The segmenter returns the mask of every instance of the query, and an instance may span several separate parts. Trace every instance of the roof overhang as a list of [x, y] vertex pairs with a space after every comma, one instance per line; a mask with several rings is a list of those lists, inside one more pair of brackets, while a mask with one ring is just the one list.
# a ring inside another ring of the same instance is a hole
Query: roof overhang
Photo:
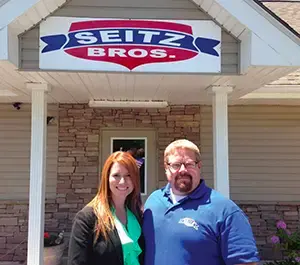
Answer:
[[[295, 54], [300, 54], [300, 39], [283, 24], [275, 18], [253, 0], [189, 0], [201, 9], [208, 13], [216, 22], [241, 41], [241, 74], [247, 75], [255, 69], [262, 74], [265, 68], [267, 73], [270, 68], [273, 76], [268, 76], [263, 80], [259, 80], [258, 85], [262, 86], [287, 74], [294, 71], [300, 67], [300, 56], [295, 56]], [[68, 1], [64, 0], [30, 0], [24, 1], [10, 0], [0, 7], [0, 66], [4, 67], [9, 62], [16, 70], [18, 67], [18, 54], [19, 48], [18, 35], [30, 29], [39, 23], [58, 9]], [[258, 88], [254, 86], [234, 95], [232, 99], [236, 100], [248, 93]]]
[[31, 28], [40, 22], [56, 10], [63, 4], [67, 2], [66, 0], [28, 0], [24, 1], [14, 0], [7, 0], [1, 5], [0, 10], [0, 62], [3, 61], [11, 62], [13, 64], [17, 67], [18, 65], [18, 54], [19, 50], [18, 35], [27, 30]]
[[18, 38], [14, 31], [13, 30], [9, 30], [9, 26], [4, 26], [0, 31], [0, 60], [6, 61], [10, 62], [16, 66], [18, 65], [19, 51], [19, 47]]

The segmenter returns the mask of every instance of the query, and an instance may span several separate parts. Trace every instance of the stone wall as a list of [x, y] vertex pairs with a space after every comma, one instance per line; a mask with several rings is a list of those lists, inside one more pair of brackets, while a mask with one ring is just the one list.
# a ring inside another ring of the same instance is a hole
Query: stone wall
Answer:
[[134, 129], [141, 128], [151, 128], [157, 131], [158, 156], [161, 166], [163, 163], [163, 151], [168, 144], [175, 139], [180, 138], [187, 138], [199, 144], [200, 138], [200, 106], [174, 106], [164, 109], [106, 109], [90, 108], [86, 105], [70, 105], [60, 105], [59, 112], [59, 135], [58, 180], [57, 189], [58, 197], [57, 201], [58, 205], [58, 211], [62, 213], [58, 218], [60, 228], [69, 231], [71, 226], [74, 213], [84, 206], [93, 197], [97, 190], [99, 175], [100, 132], [101, 128], [130, 128]]
[[[28, 201], [6, 201], [0, 200], [0, 261], [22, 261], [26, 260], [27, 241], [28, 233]], [[45, 230], [52, 232], [56, 232], [58, 228], [58, 217], [62, 214], [67, 215], [67, 213], [63, 213], [59, 212], [58, 205], [56, 200], [46, 200], [45, 211]]]
[[0, 201], [0, 261], [22, 261], [26, 255], [26, 251], [27, 225], [28, 208], [28, 204], [29, 203], [25, 202]]
[[[187, 138], [200, 145], [200, 106], [174, 106], [164, 109], [93, 109], [85, 105], [71, 105], [67, 104], [59, 106], [59, 130], [57, 200], [48, 200], [46, 204], [45, 227], [47, 231], [65, 230], [69, 234], [73, 218], [77, 211], [83, 207], [96, 194], [99, 177], [99, 159], [100, 145], [99, 138], [101, 128], [113, 127], [132, 128], [151, 128], [157, 131], [157, 138], [159, 161], [162, 166], [164, 148], [173, 140], [179, 138]], [[0, 202], [0, 262], [3, 255], [10, 251], [2, 260], [9, 261], [22, 261], [26, 259], [27, 219], [28, 215], [28, 202]], [[19, 245], [25, 239], [24, 243]]]
[[[262, 259], [268, 260], [276, 258], [280, 259], [281, 257], [280, 253], [275, 253], [270, 242], [270, 237], [276, 232], [276, 222], [279, 220], [284, 220], [287, 224], [289, 230], [294, 231], [300, 228], [300, 203], [296, 204], [288, 203], [269, 204], [263, 203], [241, 203], [238, 204], [248, 216], [254, 233], [259, 250]], [[27, 220], [28, 212], [28, 202], [18, 202], [0, 201], [0, 261], [24, 261], [26, 257]], [[63, 208], [59, 207], [59, 203], [47, 202], [46, 207], [46, 229], [49, 231], [57, 231], [57, 227], [67, 227], [67, 224], [70, 222], [71, 218], [77, 210], [76, 208], [70, 208], [70, 212]], [[58, 219], [63, 217], [66, 219], [60, 223], [59, 223]], [[4, 256], [8, 251], [8, 255]]]
[[291, 232], [295, 231], [300, 228], [300, 203], [288, 203], [284, 202], [275, 204], [263, 202], [259, 204], [256, 202], [250, 203], [252, 202], [246, 203], [244, 202], [239, 204], [239, 205], [249, 218], [256, 240], [257, 244], [261, 257], [265, 260], [279, 259], [282, 258], [281, 253], [275, 252], [273, 248], [270, 240], [271, 236], [276, 233], [276, 225], [277, 221], [282, 220], [286, 222], [288, 228]]

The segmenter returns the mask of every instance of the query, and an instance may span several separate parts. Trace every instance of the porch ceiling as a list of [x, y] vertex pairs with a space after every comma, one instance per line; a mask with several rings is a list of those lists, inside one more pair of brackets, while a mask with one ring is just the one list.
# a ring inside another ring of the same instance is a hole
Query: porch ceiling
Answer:
[[[277, 78], [278, 75], [285, 75], [291, 69], [283, 68], [251, 68], [246, 75], [235, 76], [195, 75], [177, 75], [143, 74], [101, 73], [77, 72], [22, 72], [17, 70], [11, 63], [5, 62], [0, 62], [0, 103], [17, 102], [30, 102], [30, 92], [26, 88], [26, 83], [31, 82], [49, 83], [52, 89], [48, 97], [48, 103], [87, 103], [90, 99], [129, 100], [165, 100], [172, 104], [211, 104], [211, 94], [206, 90], [211, 86], [233, 86], [234, 90], [230, 97], [232, 103], [236, 102], [240, 97]], [[12, 92], [16, 96], [10, 96]]]

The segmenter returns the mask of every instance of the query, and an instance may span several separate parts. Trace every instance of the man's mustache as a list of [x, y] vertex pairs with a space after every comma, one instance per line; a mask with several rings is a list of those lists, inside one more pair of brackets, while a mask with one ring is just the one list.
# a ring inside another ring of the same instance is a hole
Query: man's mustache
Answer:
[[180, 180], [182, 178], [186, 178], [187, 177], [191, 179], [192, 179], [192, 176], [189, 174], [186, 173], [182, 174], [178, 174], [175, 178], [175, 180]]

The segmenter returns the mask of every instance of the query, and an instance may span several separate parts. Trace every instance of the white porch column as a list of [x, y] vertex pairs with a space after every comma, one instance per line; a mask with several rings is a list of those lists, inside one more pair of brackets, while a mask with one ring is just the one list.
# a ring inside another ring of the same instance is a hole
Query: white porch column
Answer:
[[229, 198], [230, 194], [229, 183], [229, 169], [228, 146], [228, 108], [227, 99], [228, 93], [232, 92], [232, 87], [223, 86], [212, 86], [213, 98], [213, 145], [214, 179], [214, 188], [225, 196]]
[[47, 126], [46, 128], [47, 110], [46, 93], [48, 90], [48, 84], [32, 83], [28, 83], [26, 87], [32, 91], [31, 127], [31, 147], [30, 170], [30, 184], [29, 207], [28, 236], [27, 265], [43, 265], [43, 245], [44, 223], [45, 201], [45, 175], [46, 163], [45, 159], [46, 153], [46, 138]]

